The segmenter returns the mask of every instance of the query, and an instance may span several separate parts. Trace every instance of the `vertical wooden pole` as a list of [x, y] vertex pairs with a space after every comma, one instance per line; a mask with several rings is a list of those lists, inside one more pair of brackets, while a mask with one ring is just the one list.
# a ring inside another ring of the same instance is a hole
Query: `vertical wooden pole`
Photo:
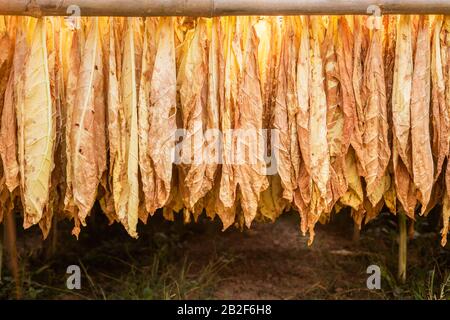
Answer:
[[398, 264], [398, 279], [401, 283], [405, 283], [406, 279], [407, 259], [407, 229], [406, 216], [403, 211], [399, 211], [398, 215], [399, 235], [399, 241]]
[[14, 212], [10, 211], [5, 213], [4, 220], [4, 241], [9, 258], [9, 263], [10, 269], [14, 279], [16, 287], [16, 298], [20, 299], [22, 295], [21, 289], [20, 278], [16, 240], [16, 226]]

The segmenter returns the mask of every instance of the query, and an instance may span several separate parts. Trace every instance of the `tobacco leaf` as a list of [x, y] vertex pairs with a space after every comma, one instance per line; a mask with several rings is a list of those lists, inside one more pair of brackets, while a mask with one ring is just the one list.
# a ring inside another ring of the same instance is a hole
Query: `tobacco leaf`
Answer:
[[50, 80], [46, 42], [46, 30], [45, 17], [37, 20], [24, 64], [23, 71], [16, 87], [18, 99], [16, 106], [16, 110], [18, 129], [18, 148], [20, 172], [20, 181], [24, 211], [24, 228], [27, 228], [39, 222], [48, 203], [51, 173], [54, 167], [53, 158], [56, 133], [55, 122], [55, 113], [50, 90]]
[[424, 213], [430, 200], [434, 179], [434, 171], [430, 137], [430, 61], [431, 57], [430, 46], [430, 34], [429, 21], [427, 17], [421, 16], [419, 24], [419, 28], [416, 47], [412, 87], [411, 104], [411, 125], [412, 159], [413, 180], [416, 188], [418, 201], [422, 204], [422, 213]]

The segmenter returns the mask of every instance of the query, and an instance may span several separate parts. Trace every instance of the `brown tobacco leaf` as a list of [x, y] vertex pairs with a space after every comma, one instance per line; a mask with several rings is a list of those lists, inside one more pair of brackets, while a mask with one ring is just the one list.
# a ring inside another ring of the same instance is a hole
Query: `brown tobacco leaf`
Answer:
[[363, 85], [364, 96], [367, 98], [365, 105], [364, 114], [365, 127], [363, 139], [365, 152], [367, 157], [366, 168], [367, 172], [366, 181], [366, 188], [369, 192], [367, 196], [374, 207], [380, 202], [382, 195], [372, 196], [371, 191], [376, 189], [381, 184], [387, 168], [389, 161], [391, 155], [388, 142], [388, 129], [386, 103], [385, 83], [383, 61], [383, 56], [381, 44], [381, 30], [375, 30], [372, 35], [365, 63], [365, 69]]
[[[302, 34], [300, 42], [299, 59], [303, 60], [298, 65], [304, 70], [308, 70], [307, 81], [308, 88], [301, 84], [297, 83], [297, 91], [299, 95], [299, 110], [304, 113], [307, 109], [308, 119], [307, 144], [303, 144], [302, 152], [307, 154], [297, 171], [298, 192], [295, 193], [295, 203], [299, 210], [302, 217], [301, 229], [304, 234], [308, 229], [310, 236], [308, 244], [312, 244], [314, 237], [314, 227], [323, 214], [326, 219], [330, 210], [329, 206], [332, 201], [332, 196], [330, 175], [330, 162], [327, 135], [327, 99], [325, 89], [324, 73], [321, 49], [325, 34], [324, 21], [319, 17], [310, 17], [309, 45], [305, 45], [306, 36], [303, 32], [307, 30], [307, 21], [302, 20]], [[306, 123], [300, 121], [299, 128], [304, 128]], [[300, 194], [306, 189], [305, 198]], [[300, 142], [303, 139], [299, 137]]]
[[355, 152], [351, 147], [346, 155], [345, 162], [345, 176], [348, 183], [348, 189], [346, 193], [340, 198], [340, 203], [351, 208], [356, 211], [360, 210], [362, 206], [364, 199], [364, 195], [361, 180], [358, 174]]
[[337, 32], [336, 57], [338, 66], [338, 74], [342, 99], [343, 124], [342, 135], [342, 153], [346, 154], [351, 142], [352, 136], [358, 133], [354, 130], [357, 128], [356, 123], [357, 120], [355, 96], [352, 85], [353, 71], [353, 37], [347, 19], [344, 17], [340, 17], [338, 21]]
[[208, 95], [206, 111], [204, 115], [206, 118], [205, 125], [209, 132], [205, 136], [205, 145], [206, 151], [205, 156], [208, 160], [205, 171], [205, 176], [203, 180], [202, 189], [206, 192], [211, 193], [214, 187], [218, 173], [218, 165], [220, 158], [220, 145], [219, 147], [220, 138], [218, 133], [220, 122], [220, 105], [223, 101], [223, 88], [220, 84], [220, 75], [223, 65], [223, 58], [221, 51], [223, 47], [222, 38], [222, 30], [219, 18], [215, 18], [208, 26], [208, 32], [210, 40], [208, 55]]
[[153, 203], [155, 189], [154, 178], [154, 168], [152, 167], [151, 156], [149, 150], [149, 142], [150, 114], [150, 89], [152, 75], [156, 56], [157, 46], [155, 34], [157, 33], [158, 22], [157, 18], [146, 18], [145, 22], [144, 39], [143, 43], [142, 68], [140, 83], [138, 111], [139, 149], [139, 165], [142, 184], [142, 190], [144, 197], [145, 208], [144, 213], [139, 218], [146, 223], [149, 212], [152, 216], [156, 209]]
[[220, 123], [220, 109], [224, 102], [224, 88], [222, 84], [224, 70], [223, 41], [223, 26], [219, 18], [213, 18], [209, 27], [210, 41], [208, 57], [208, 66], [209, 70], [208, 85], [208, 105], [206, 113], [206, 124], [210, 134], [205, 135], [206, 158], [213, 161], [207, 164], [205, 174], [204, 185], [210, 189], [202, 200], [207, 216], [214, 220], [216, 213], [216, 203], [218, 199], [220, 183], [220, 168], [219, 164], [220, 158], [220, 133], [219, 129]]
[[295, 71], [296, 65], [295, 60], [297, 56], [296, 51], [296, 37], [293, 16], [283, 21], [284, 33], [280, 55], [280, 62], [278, 72], [278, 82], [276, 96], [276, 100], [273, 112], [273, 127], [276, 131], [277, 139], [273, 143], [277, 158], [277, 169], [280, 176], [284, 191], [283, 196], [287, 201], [292, 201], [294, 191], [297, 187], [298, 171], [300, 163], [300, 151], [298, 143], [296, 114], [299, 111], [298, 102], [296, 98]]
[[[19, 167], [17, 159], [17, 130], [14, 93], [14, 69], [17, 69], [17, 63], [23, 65], [23, 53], [18, 52], [13, 56], [13, 42], [6, 33], [0, 39], [0, 111], [1, 115], [0, 132], [0, 153], [3, 163], [3, 168], [6, 186], [9, 192], [13, 192], [19, 184]], [[16, 50], [21, 50], [20, 44]], [[16, 64], [11, 68], [12, 63]]]
[[355, 101], [355, 109], [354, 132], [351, 139], [351, 144], [355, 151], [358, 170], [359, 174], [364, 177], [367, 175], [366, 168], [367, 156], [364, 151], [363, 138], [365, 128], [364, 127], [364, 112], [363, 103], [364, 99], [362, 87], [363, 86], [364, 66], [365, 53], [367, 44], [367, 36], [364, 30], [363, 21], [362, 17], [356, 16], [358, 17], [354, 17], [354, 28], [353, 41], [354, 45], [353, 52], [353, 61], [352, 82]]
[[204, 183], [206, 164], [210, 159], [204, 159], [205, 142], [204, 139], [204, 129], [206, 129], [206, 119], [208, 92], [208, 38], [206, 20], [200, 19], [195, 29], [193, 37], [188, 46], [178, 71], [178, 84], [179, 88], [181, 117], [185, 131], [180, 153], [181, 159], [181, 163], [179, 167], [181, 180], [180, 189], [184, 204], [187, 209], [192, 210], [197, 202], [209, 191], [211, 184], [205, 187]]
[[17, 155], [17, 133], [16, 112], [17, 94], [16, 89], [19, 79], [19, 72], [22, 72], [23, 68], [26, 51], [26, 45], [23, 30], [16, 30], [15, 46], [13, 40], [7, 35], [6, 30], [0, 40], [0, 110], [1, 114], [0, 135], [0, 153], [3, 163], [5, 184], [9, 192], [13, 192], [19, 184], [19, 167]]
[[412, 24], [411, 17], [405, 16], [399, 16], [397, 24], [397, 34], [392, 98], [393, 140], [393, 162], [394, 178], [397, 196], [403, 208], [409, 216], [413, 217], [416, 204], [415, 189], [412, 176], [411, 132], [411, 97], [413, 70], [413, 59]]
[[264, 114], [263, 127], [266, 129], [270, 128], [270, 122], [271, 122], [274, 97], [274, 92], [276, 85], [275, 72], [277, 68], [277, 59], [279, 58], [280, 42], [280, 25], [278, 22], [276, 17], [269, 17], [266, 19], [260, 19], [254, 26], [259, 40], [258, 49], [258, 63], [259, 75], [264, 104]]
[[[385, 75], [386, 91], [387, 111], [389, 128], [388, 131], [388, 138], [391, 151], [393, 144], [393, 126], [392, 103], [394, 77], [395, 63], [395, 58], [397, 30], [397, 16], [384, 16], [383, 21], [384, 31], [386, 35], [384, 38], [384, 55]], [[396, 214], [397, 207], [396, 198], [397, 198], [394, 179], [394, 172], [392, 156], [388, 166], [388, 171], [390, 186], [383, 196], [386, 207], [387, 206], [391, 213]]]
[[344, 136], [344, 130], [345, 118], [343, 108], [343, 102], [341, 88], [339, 66], [337, 59], [336, 45], [338, 41], [337, 37], [338, 25], [338, 21], [337, 17], [330, 17], [329, 24], [327, 29], [326, 36], [323, 46], [323, 50], [325, 77], [325, 82], [327, 102], [327, 137], [329, 149], [330, 163], [330, 177], [332, 197], [332, 201], [330, 202], [328, 211], [331, 211], [334, 205], [347, 190], [347, 184], [344, 174], [344, 169], [345, 155], [347, 148], [344, 144], [344, 137], [349, 141], [350, 135]]
[[158, 28], [158, 45], [151, 79], [150, 92], [150, 126], [148, 135], [149, 139], [149, 152], [154, 172], [154, 179], [155, 191], [150, 212], [154, 212], [158, 208], [163, 207], [169, 198], [172, 178], [173, 156], [173, 150], [175, 145], [176, 115], [176, 69], [173, 18], [161, 18]]
[[[222, 29], [219, 18], [211, 20], [200, 19], [192, 35], [186, 40], [185, 51], [181, 52], [182, 59], [178, 73], [178, 79], [180, 90], [180, 124], [186, 131], [181, 147], [181, 163], [178, 174], [182, 182], [179, 187], [185, 206], [185, 215], [192, 213], [196, 221], [204, 208], [208, 206], [207, 213], [213, 211], [212, 193], [216, 194], [217, 188], [213, 191], [220, 154], [219, 112], [220, 104], [223, 98], [223, 88], [220, 84], [220, 71], [223, 67], [222, 44]], [[192, 79], [196, 79], [197, 86], [192, 86]]]
[[17, 132], [16, 115], [14, 105], [14, 75], [12, 71], [8, 81], [5, 93], [5, 97], [3, 107], [1, 118], [0, 141], [0, 152], [3, 162], [3, 167], [5, 178], [5, 183], [9, 192], [13, 192], [19, 184], [19, 167], [17, 159]]
[[81, 62], [80, 31], [74, 30], [71, 37], [71, 43], [67, 59], [67, 67], [72, 71], [67, 74], [65, 90], [66, 95], [65, 98], [65, 105], [67, 117], [66, 120], [66, 156], [67, 160], [66, 167], [66, 190], [64, 202], [65, 206], [65, 209], [74, 220], [75, 225], [74, 234], [78, 234], [79, 230], [79, 224], [78, 211], [74, 203], [72, 182], [73, 180], [73, 174], [72, 157], [71, 144], [72, 118], [77, 91], [77, 85], [80, 66]]
[[302, 17], [299, 50], [297, 61], [297, 87], [298, 111], [296, 119], [299, 145], [302, 159], [309, 173], [311, 169], [309, 133], [310, 91], [311, 89], [309, 83], [311, 69], [311, 65], [309, 33], [309, 18], [305, 17]]
[[112, 198], [115, 214], [117, 215], [118, 204], [117, 203], [120, 190], [116, 183], [116, 175], [119, 169], [118, 162], [122, 162], [120, 150], [122, 143], [120, 130], [121, 126], [119, 118], [119, 110], [121, 110], [119, 79], [120, 79], [121, 69], [120, 47], [118, 37], [120, 30], [120, 20], [117, 18], [109, 18], [109, 23], [107, 35], [105, 35], [105, 64], [108, 68], [105, 68], [105, 75], [107, 91], [106, 104], [107, 102], [107, 127], [109, 154], [108, 184], [112, 192]]
[[8, 80], [10, 75], [10, 71], [12, 63], [14, 50], [14, 39], [11, 39], [6, 30], [2, 31], [0, 28], [0, 102], [3, 103], [3, 98]]
[[415, 187], [411, 177], [406, 167], [400, 159], [398, 161], [399, 157], [395, 149], [393, 151], [394, 174], [394, 178], [396, 187], [396, 191], [397, 197], [404, 210], [405, 210], [409, 217], [414, 217], [414, 213], [416, 206], [417, 202], [416, 193]]
[[424, 213], [430, 199], [434, 178], [433, 160], [430, 139], [430, 58], [430, 34], [429, 21], [427, 17], [423, 16], [420, 18], [415, 57], [411, 101], [411, 127], [412, 149], [412, 164], [414, 183], [418, 192], [417, 197], [422, 205], [422, 213]]
[[[118, 120], [117, 116], [119, 108], [118, 74], [120, 74], [115, 65], [122, 65], [116, 59], [116, 51], [117, 44], [115, 40], [117, 33], [119, 22], [119, 18], [99, 18], [99, 36], [101, 40], [101, 44], [103, 59], [102, 73], [103, 79], [103, 86], [105, 93], [101, 103], [108, 105], [107, 109], [103, 108], [97, 112], [95, 117], [96, 125], [96, 138], [99, 142], [97, 155], [99, 179], [97, 198], [101, 209], [108, 219], [110, 224], [118, 220], [114, 200], [114, 172], [120, 135], [118, 127]], [[77, 33], [79, 43], [85, 42], [82, 34]]]
[[409, 173], [412, 173], [411, 164], [411, 137], [410, 128], [411, 114], [410, 110], [413, 70], [413, 62], [412, 24], [411, 17], [407, 16], [400, 16], [397, 26], [397, 36], [396, 49], [395, 68], [393, 84], [392, 109], [393, 117], [393, 132], [394, 144], [401, 160], [405, 165]]
[[301, 216], [301, 230], [304, 235], [308, 229], [310, 212], [309, 207], [311, 199], [312, 188], [311, 171], [311, 160], [309, 134], [310, 112], [309, 108], [310, 94], [310, 75], [311, 65], [310, 48], [309, 21], [309, 17], [302, 17], [300, 22], [301, 26], [300, 41], [297, 62], [297, 88], [298, 112], [296, 118], [297, 130], [299, 146], [301, 153], [301, 160], [297, 183], [297, 188], [294, 195], [294, 202]]
[[101, 41], [98, 22], [98, 18], [94, 18], [91, 24], [83, 50], [77, 83], [76, 94], [72, 110], [70, 140], [71, 145], [72, 181], [74, 203], [79, 211], [78, 215], [81, 222], [85, 226], [85, 218], [89, 213], [96, 199], [98, 186], [105, 167], [103, 160], [105, 156], [105, 108], [103, 92], [103, 67]]
[[290, 21], [286, 21], [288, 37], [285, 43], [286, 55], [285, 66], [284, 66], [286, 73], [286, 103], [288, 115], [288, 123], [290, 159], [292, 168], [291, 175], [291, 179], [294, 190], [297, 188], [297, 184], [299, 180], [300, 171], [303, 165], [302, 164], [301, 152], [299, 144], [299, 137], [297, 120], [300, 112], [300, 108], [297, 93], [297, 81], [296, 72], [298, 55], [299, 37], [298, 31], [301, 23], [300, 17], [291, 17]]
[[[339, 78], [342, 97], [342, 106], [344, 121], [343, 127], [342, 152], [345, 156], [344, 167], [345, 180], [348, 186], [348, 188], [338, 201], [342, 204], [351, 207], [355, 221], [360, 227], [365, 213], [362, 205], [364, 200], [362, 185], [358, 170], [358, 162], [361, 173], [364, 173], [363, 166], [363, 159], [364, 155], [362, 143], [362, 133], [356, 107], [356, 95], [360, 96], [360, 83], [355, 81], [355, 91], [353, 85], [353, 81], [358, 79], [353, 77], [354, 69], [358, 78], [362, 69], [361, 62], [362, 36], [363, 36], [361, 28], [358, 24], [354, 39], [349, 23], [346, 17], [340, 17], [338, 23], [336, 52], [339, 74]], [[355, 51], [357, 58], [352, 57]], [[360, 161], [356, 161], [359, 157]]]
[[310, 42], [311, 50], [310, 91], [309, 101], [310, 103], [309, 126], [309, 138], [311, 169], [311, 176], [313, 183], [313, 199], [311, 209], [317, 219], [326, 210], [328, 205], [331, 200], [329, 191], [330, 175], [330, 166], [329, 149], [327, 137], [327, 105], [324, 78], [323, 61], [321, 56], [320, 45], [323, 38], [324, 27], [319, 17], [311, 17], [311, 38]]
[[441, 41], [442, 45], [441, 49], [442, 63], [442, 67], [444, 71], [445, 87], [445, 103], [448, 109], [450, 105], [450, 16], [445, 16], [443, 30], [441, 34]]
[[[277, 85], [276, 72], [278, 68], [278, 59], [280, 55], [281, 45], [281, 29], [276, 17], [271, 17], [268, 19], [260, 20], [254, 26], [258, 36], [259, 41], [258, 50], [258, 61], [261, 83], [262, 94], [264, 102], [263, 128], [268, 129], [266, 135], [267, 140], [266, 143], [267, 150], [272, 150], [271, 137], [272, 131], [268, 128], [272, 128], [273, 118], [274, 93]], [[268, 170], [268, 175], [269, 187], [261, 193], [260, 200], [258, 204], [259, 214], [263, 217], [274, 221], [283, 211], [289, 202], [283, 198], [283, 188], [281, 184], [281, 180], [278, 174], [271, 175]], [[272, 158], [268, 157], [271, 166], [275, 166], [273, 159], [274, 154], [268, 151], [267, 153]], [[309, 40], [307, 35], [307, 42]]]
[[[450, 54], [450, 16], [445, 16], [443, 28], [441, 35], [442, 43], [441, 56], [442, 54], [442, 67], [444, 71], [445, 87], [445, 103], [447, 110], [450, 103], [450, 64], [449, 60]], [[441, 244], [445, 245], [447, 241], [447, 235], [450, 229], [449, 225], [450, 221], [450, 200], [449, 202], [450, 194], [450, 163], [447, 158], [447, 165], [445, 171], [445, 184], [444, 199], [442, 215], [443, 219], [442, 239]], [[444, 136], [444, 141], [445, 139], [448, 136]]]
[[66, 185], [65, 169], [66, 165], [66, 145], [65, 134], [66, 122], [65, 109], [62, 105], [64, 101], [64, 90], [63, 67], [61, 41], [61, 33], [63, 30], [61, 27], [61, 18], [56, 18], [52, 20], [47, 19], [47, 42], [50, 82], [50, 86], [52, 103], [55, 107], [55, 127], [56, 135], [54, 157], [54, 166], [51, 174], [51, 178], [49, 196], [49, 200], [41, 220], [39, 226], [43, 234], [43, 238], [46, 239], [51, 229], [54, 217], [64, 209], [64, 197]]
[[342, 110], [341, 87], [339, 79], [339, 67], [337, 61], [336, 47], [337, 39], [337, 17], [330, 17], [325, 39], [322, 45], [323, 66], [324, 70], [327, 107], [327, 135], [329, 147], [330, 157], [337, 157], [341, 156], [343, 148], [342, 144], [344, 119]]
[[113, 194], [117, 217], [131, 236], [137, 238], [137, 234], [136, 230], [139, 214], [139, 209], [138, 152], [138, 112], [137, 108], [138, 96], [138, 79], [136, 62], [140, 57], [137, 52], [136, 47], [136, 33], [138, 33], [138, 21], [132, 18], [127, 18], [125, 23], [123, 52], [122, 57], [122, 62], [119, 81], [119, 100], [117, 112], [118, 120], [116, 132], [119, 138], [119, 142], [113, 169]]
[[375, 205], [373, 205], [369, 199], [365, 199], [364, 204], [364, 208], [365, 212], [364, 217], [364, 224], [367, 224], [378, 216], [383, 208], [384, 202], [385, 201], [381, 200]]
[[431, 78], [432, 84], [431, 111], [432, 149], [435, 168], [435, 182], [438, 178], [442, 171], [445, 158], [448, 156], [449, 148], [449, 141], [447, 138], [449, 130], [450, 121], [446, 103], [446, 88], [444, 59], [446, 58], [442, 51], [445, 47], [445, 41], [441, 42], [441, 30], [445, 31], [443, 27], [443, 16], [437, 16], [434, 25], [434, 29], [432, 38], [431, 61]]
[[[161, 207], [164, 219], [174, 220], [179, 212], [185, 222], [196, 221], [204, 211], [210, 219], [221, 218], [224, 230], [233, 224], [241, 229], [255, 221], [273, 221], [286, 211], [298, 209], [301, 219], [300, 231], [313, 239], [315, 223], [328, 221], [332, 213], [349, 206], [354, 223], [359, 227], [377, 217], [384, 204], [393, 213], [404, 211], [413, 219], [418, 201], [425, 215], [438, 204], [442, 204], [442, 245], [446, 244], [450, 222], [450, 139], [450, 16], [384, 15], [382, 29], [370, 29], [364, 16], [217, 17], [212, 19], [187, 17], [165, 18], [69, 18], [69, 27], [60, 16], [42, 19], [0, 16], [0, 218], [16, 206], [23, 207], [25, 228], [38, 223], [46, 237], [56, 216], [74, 217], [76, 236], [96, 200], [111, 222], [118, 221], [136, 238], [138, 219], [145, 221]], [[180, 150], [176, 140], [176, 128], [188, 131]], [[279, 171], [274, 174], [266, 164], [267, 159]], [[182, 164], [173, 164], [181, 149]], [[267, 140], [260, 129], [268, 129]], [[208, 129], [219, 129], [211, 137]], [[14, 197], [21, 194], [21, 205]]]
[[[392, 125], [392, 103], [393, 87], [393, 83], [395, 64], [395, 60], [397, 29], [397, 17], [394, 15], [390, 16], [384, 16], [383, 19], [385, 36], [384, 39], [384, 62], [385, 68], [386, 90], [386, 96], [388, 111], [390, 129], [391, 132]], [[390, 143], [392, 139], [392, 131], [390, 134]]]
[[107, 81], [108, 67], [107, 69], [109, 38], [109, 17], [100, 17], [99, 21], [102, 53], [102, 90], [103, 88], [102, 101], [103, 107], [97, 112], [95, 117], [96, 125], [96, 138], [98, 142], [97, 158], [99, 169], [100, 179], [98, 188], [97, 199], [103, 212], [111, 224], [117, 220], [114, 205], [112, 188], [112, 184], [110, 183], [108, 170], [109, 166], [108, 145], [109, 145], [108, 136], [108, 129], [107, 88]]
[[234, 178], [234, 170], [232, 165], [233, 139], [230, 129], [233, 129], [236, 105], [238, 96], [237, 87], [239, 68], [237, 55], [241, 53], [232, 44], [240, 39], [240, 35], [239, 30], [236, 30], [236, 17], [228, 17], [224, 19], [223, 31], [224, 29], [223, 40], [224, 45], [223, 52], [224, 70], [221, 69], [221, 76], [219, 79], [220, 86], [224, 87], [223, 103], [220, 104], [220, 127], [222, 138], [222, 163], [220, 177], [219, 187], [216, 204], [216, 209], [225, 229], [234, 223], [235, 216], [236, 182]]
[[[11, 39], [7, 32], [0, 27], [0, 116], [2, 111], [8, 83], [11, 76], [11, 68], [13, 57], [14, 50], [14, 46], [13, 39]], [[8, 97], [5, 98], [8, 99]]]
[[243, 70], [240, 82], [238, 103], [237, 108], [238, 116], [238, 120], [235, 127], [238, 131], [238, 138], [236, 148], [236, 159], [240, 162], [235, 169], [236, 180], [240, 189], [241, 206], [243, 211], [246, 226], [250, 228], [252, 222], [256, 216], [261, 192], [268, 188], [268, 181], [265, 175], [264, 146], [265, 141], [262, 130], [264, 109], [261, 85], [259, 78], [258, 61], [258, 39], [250, 17], [248, 23], [247, 37], [244, 41]]

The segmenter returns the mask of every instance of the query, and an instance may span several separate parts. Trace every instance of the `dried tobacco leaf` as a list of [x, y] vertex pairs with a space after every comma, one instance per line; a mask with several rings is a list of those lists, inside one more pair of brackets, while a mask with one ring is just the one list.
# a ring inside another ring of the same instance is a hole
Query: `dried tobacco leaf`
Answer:
[[424, 213], [430, 200], [434, 179], [434, 171], [430, 137], [430, 62], [431, 58], [430, 45], [430, 34], [429, 21], [427, 17], [421, 16], [419, 24], [419, 28], [416, 47], [412, 87], [411, 102], [411, 131], [412, 153], [412, 167], [414, 183], [418, 193], [417, 197], [422, 206], [422, 213]]
[[239, 136], [236, 147], [236, 159], [243, 164], [238, 164], [235, 169], [236, 179], [240, 192], [240, 202], [243, 212], [246, 226], [250, 228], [252, 222], [256, 216], [261, 192], [268, 188], [268, 181], [265, 175], [265, 162], [264, 155], [265, 149], [264, 145], [265, 141], [262, 130], [264, 109], [261, 85], [259, 78], [258, 61], [258, 39], [251, 19], [249, 19], [247, 26], [248, 30], [247, 37], [244, 41], [243, 68], [239, 89], [239, 97], [237, 106], [238, 120], [235, 127], [238, 131]]
[[[150, 111], [150, 88], [156, 54], [157, 46], [155, 34], [157, 30], [158, 24], [157, 18], [146, 18], [145, 22], [144, 39], [143, 43], [142, 68], [140, 83], [138, 111], [139, 145], [139, 165], [146, 212], [141, 218], [145, 223], [147, 219], [148, 213], [153, 214], [155, 209], [152, 203], [154, 196], [155, 189], [154, 180], [154, 168], [152, 167], [151, 158], [149, 152], [149, 145]], [[111, 115], [112, 120], [116, 117], [113, 113]], [[117, 99], [111, 98], [112, 102]], [[110, 134], [115, 135], [114, 131]]]
[[280, 55], [280, 62], [278, 72], [278, 81], [275, 104], [273, 112], [273, 126], [277, 137], [276, 141], [272, 141], [272, 146], [276, 153], [278, 173], [280, 176], [284, 191], [283, 196], [287, 201], [292, 201], [295, 189], [297, 189], [298, 171], [300, 164], [300, 148], [298, 143], [297, 126], [297, 114], [299, 111], [298, 101], [296, 97], [297, 91], [295, 72], [297, 55], [296, 48], [296, 44], [298, 37], [295, 32], [294, 17], [283, 20], [283, 36]]
[[376, 206], [382, 197], [382, 193], [378, 193], [372, 194], [372, 192], [384, 184], [383, 181], [390, 158], [391, 153], [388, 142], [388, 130], [384, 70], [381, 37], [381, 30], [374, 30], [371, 39], [365, 62], [363, 86], [363, 94], [366, 98], [364, 109], [364, 125], [365, 127], [363, 139], [364, 147], [367, 161], [366, 164], [367, 176], [365, 177], [366, 183], [366, 190], [369, 190], [367, 196], [372, 205]]
[[81, 57], [75, 98], [71, 118], [70, 141], [70, 153], [71, 151], [73, 200], [78, 209], [78, 214], [81, 224], [85, 225], [85, 219], [91, 210], [97, 196], [97, 191], [105, 166], [101, 159], [105, 157], [106, 151], [104, 147], [105, 143], [105, 103], [103, 93], [103, 61], [100, 35], [97, 17], [92, 19]]
[[206, 128], [208, 104], [208, 74], [209, 70], [208, 57], [208, 38], [206, 20], [200, 19], [195, 29], [195, 31], [184, 55], [178, 74], [179, 91], [181, 107], [180, 109], [183, 128], [185, 131], [180, 151], [181, 155], [180, 174], [182, 181], [180, 188], [185, 207], [189, 210], [192, 210], [199, 200], [206, 195], [212, 186], [211, 183], [204, 184], [206, 169], [206, 162], [210, 160], [205, 157], [205, 150], [206, 146], [205, 142], [204, 131]]
[[138, 97], [137, 88], [138, 78], [136, 72], [136, 58], [135, 43], [136, 21], [132, 18], [127, 18], [125, 26], [124, 37], [124, 43], [122, 59], [122, 67], [119, 80], [119, 86], [120, 100], [118, 112], [119, 141], [118, 158], [114, 163], [113, 174], [113, 187], [114, 201], [118, 218], [129, 234], [133, 237], [137, 237], [136, 229], [138, 221], [139, 195], [138, 166], [138, 112], [137, 107]]
[[169, 197], [172, 177], [173, 152], [175, 144], [176, 116], [176, 68], [173, 18], [162, 18], [158, 27], [158, 40], [157, 51], [151, 79], [150, 92], [150, 109], [149, 114], [150, 118], [149, 139], [149, 152], [155, 174], [154, 179], [155, 190], [152, 203], [151, 212], [165, 205]]
[[52, 101], [50, 86], [50, 80], [46, 42], [46, 30], [45, 17], [37, 20], [25, 62], [21, 81], [17, 84], [18, 100], [16, 106], [18, 129], [18, 141], [21, 184], [24, 212], [24, 227], [27, 228], [39, 222], [48, 203], [51, 173], [54, 167], [53, 158], [56, 132], [55, 123], [55, 111]]
[[431, 100], [432, 150], [435, 169], [435, 173], [434, 180], [436, 181], [439, 177], [442, 171], [445, 158], [448, 156], [449, 148], [449, 141], [447, 137], [449, 130], [450, 121], [446, 103], [446, 93], [445, 70], [443, 58], [445, 59], [445, 55], [442, 54], [442, 49], [445, 48], [445, 43], [441, 43], [441, 33], [443, 29], [443, 16], [438, 16], [434, 22], [434, 27], [432, 39], [431, 60], [431, 91], [432, 89]]
[[329, 191], [330, 175], [330, 168], [329, 147], [327, 137], [327, 107], [326, 94], [324, 80], [323, 60], [321, 56], [320, 46], [323, 38], [324, 27], [319, 17], [313, 17], [311, 20], [311, 34], [310, 41], [311, 50], [310, 89], [310, 95], [309, 99], [310, 103], [309, 132], [310, 159], [311, 163], [311, 176], [313, 183], [313, 197], [311, 209], [317, 220], [322, 213], [326, 211], [329, 203], [331, 200]]

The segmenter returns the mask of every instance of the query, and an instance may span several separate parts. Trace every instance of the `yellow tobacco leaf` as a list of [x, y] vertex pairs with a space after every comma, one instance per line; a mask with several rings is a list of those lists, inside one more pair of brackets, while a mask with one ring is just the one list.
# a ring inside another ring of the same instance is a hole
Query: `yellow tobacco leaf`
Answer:
[[19, 160], [21, 171], [21, 185], [25, 218], [23, 227], [27, 228], [39, 222], [49, 198], [50, 179], [54, 164], [53, 159], [55, 139], [55, 130], [54, 107], [52, 103], [46, 43], [46, 33], [45, 18], [37, 20], [31, 40], [31, 46], [25, 62], [23, 77], [23, 81], [17, 88], [21, 98], [17, 105], [17, 111], [19, 137], [18, 141], [19, 149]]

